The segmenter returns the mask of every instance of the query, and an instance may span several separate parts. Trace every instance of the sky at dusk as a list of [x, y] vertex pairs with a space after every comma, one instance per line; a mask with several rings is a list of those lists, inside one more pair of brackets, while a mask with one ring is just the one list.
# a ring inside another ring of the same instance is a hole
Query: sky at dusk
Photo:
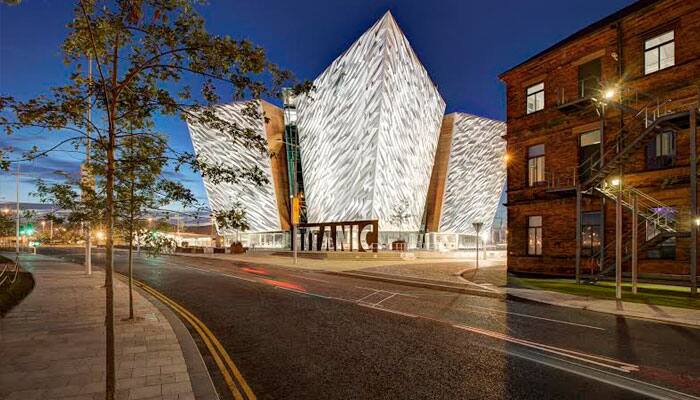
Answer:
[[[633, 0], [526, 0], [469, 1], [465, 0], [427, 1], [352, 0], [344, 1], [300, 0], [210, 0], [210, 5], [200, 8], [210, 33], [249, 39], [266, 49], [269, 58], [301, 79], [313, 79], [389, 9], [392, 13], [447, 103], [446, 112], [460, 111], [502, 120], [506, 117], [504, 87], [497, 75], [587, 25], [629, 4]], [[66, 82], [68, 71], [61, 62], [60, 45], [66, 33], [65, 25], [71, 20], [73, 0], [25, 0], [19, 7], [0, 6], [0, 94], [25, 99], [47, 92], [49, 88]], [[38, 201], [29, 195], [37, 178], [57, 178], [56, 169], [77, 174], [83, 154], [68, 146], [46, 158], [21, 166], [28, 175], [22, 178], [21, 201]], [[0, 148], [10, 146], [21, 151], [36, 145], [45, 149], [58, 139], [54, 134], [43, 132], [28, 132], [20, 135], [0, 136]], [[169, 135], [175, 149], [191, 151], [192, 147], [185, 123], [177, 119], [157, 119], [157, 128]], [[13, 201], [15, 197], [15, 177], [0, 172], [0, 202]], [[189, 185], [202, 201], [206, 199], [200, 177], [188, 171], [170, 175]]]

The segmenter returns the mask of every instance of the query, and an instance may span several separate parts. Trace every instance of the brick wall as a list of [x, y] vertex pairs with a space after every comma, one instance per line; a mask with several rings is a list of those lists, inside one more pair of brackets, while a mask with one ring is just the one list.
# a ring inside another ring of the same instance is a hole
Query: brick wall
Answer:
[[[618, 60], [624, 61], [623, 86], [629, 90], [634, 89], [648, 93], [661, 99], [673, 99], [665, 107], [670, 111], [684, 111], [697, 104], [700, 87], [700, 3], [694, 1], [664, 0], [622, 18], [619, 27], [611, 24], [561, 46], [503, 74], [501, 78], [507, 86], [507, 150], [510, 156], [508, 171], [508, 266], [511, 271], [531, 271], [557, 273], [574, 273], [576, 238], [575, 191], [550, 191], [547, 186], [527, 187], [527, 148], [536, 144], [545, 144], [545, 168], [549, 183], [574, 175], [580, 161], [578, 144], [580, 132], [601, 127], [601, 119], [594, 106], [584, 107], [575, 112], [563, 112], [556, 106], [576, 99], [578, 95], [578, 65], [597, 58], [601, 60], [601, 79], [611, 85], [619, 83]], [[623, 181], [678, 209], [682, 229], [689, 230], [689, 132], [687, 128], [678, 130], [676, 141], [676, 162], [672, 168], [647, 171], [644, 147], [624, 164]], [[654, 35], [673, 29], [675, 34], [675, 66], [646, 76], [643, 71], [644, 41]], [[689, 239], [678, 238], [675, 261], [646, 259], [646, 253], [640, 253], [640, 272], [688, 274]], [[634, 127], [630, 121], [635, 117], [627, 113], [623, 116], [615, 109], [609, 108], [605, 111], [603, 140], [606, 150], [615, 145], [621, 126]], [[528, 215], [543, 215], [543, 255], [536, 257], [526, 256]], [[526, 87], [539, 82], [545, 82], [545, 109], [526, 115]], [[607, 243], [614, 241], [615, 225], [615, 205], [613, 201], [606, 201], [604, 226]], [[584, 211], [601, 210], [601, 201], [598, 196], [584, 196], [582, 207]], [[623, 232], [631, 231], [631, 212], [623, 213]], [[641, 98], [630, 105], [641, 110], [650, 100]], [[622, 53], [618, 52], [617, 39], [621, 31]], [[608, 252], [614, 251], [614, 246], [610, 246]]]

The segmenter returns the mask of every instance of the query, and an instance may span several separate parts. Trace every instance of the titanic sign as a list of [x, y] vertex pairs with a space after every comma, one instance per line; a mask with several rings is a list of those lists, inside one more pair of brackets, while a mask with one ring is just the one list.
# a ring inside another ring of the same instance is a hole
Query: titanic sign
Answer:
[[313, 223], [299, 224], [299, 251], [356, 251], [363, 252], [370, 251], [377, 252], [378, 242], [378, 220], [363, 220], [357, 221]]

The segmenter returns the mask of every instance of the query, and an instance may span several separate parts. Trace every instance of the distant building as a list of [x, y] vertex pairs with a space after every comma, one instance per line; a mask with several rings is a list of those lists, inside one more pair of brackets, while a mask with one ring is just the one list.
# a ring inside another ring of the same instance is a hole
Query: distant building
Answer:
[[[391, 14], [387, 13], [361, 36], [314, 81], [315, 90], [308, 96], [286, 97], [284, 110], [260, 101], [254, 101], [254, 107], [261, 107], [269, 121], [247, 119], [242, 111], [249, 102], [218, 106], [215, 110], [266, 139], [272, 158], [256, 153], [213, 131], [194, 125], [189, 127], [195, 150], [201, 157], [233, 167], [256, 165], [268, 177], [269, 185], [215, 184], [204, 179], [210, 205], [214, 211], [225, 209], [237, 201], [245, 207], [251, 230], [243, 233], [219, 230], [225, 237], [259, 247], [289, 247], [290, 196], [300, 195], [302, 199], [302, 224], [297, 241], [303, 249], [348, 249], [356, 236], [372, 248], [390, 248], [394, 241], [406, 241], [409, 248], [455, 249], [474, 246], [474, 222], [483, 222], [484, 239], [491, 240], [491, 229], [505, 181], [504, 123], [462, 113], [444, 115], [445, 102]], [[364, 224], [375, 220], [379, 232], [372, 232], [373, 224], [350, 227], [354, 223]]]
[[692, 148], [690, 126], [697, 124], [698, 94], [700, 79], [700, 8], [697, 1], [675, 0], [643, 0], [635, 3], [585, 28], [500, 75], [507, 86], [507, 149], [510, 160], [508, 166], [508, 268], [510, 272], [598, 276], [615, 273], [617, 264], [625, 274], [631, 273], [635, 264], [640, 274], [669, 274], [687, 278], [694, 261], [689, 257], [697, 244], [690, 241], [695, 229], [696, 204], [691, 203], [697, 175], [691, 174]]

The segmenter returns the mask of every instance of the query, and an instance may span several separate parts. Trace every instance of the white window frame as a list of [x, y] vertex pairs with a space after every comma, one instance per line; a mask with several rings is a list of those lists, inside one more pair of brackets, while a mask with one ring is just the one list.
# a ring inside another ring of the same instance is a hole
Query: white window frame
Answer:
[[[528, 186], [531, 187], [543, 182], [546, 182], [545, 169], [545, 158], [546, 152], [544, 144], [528, 146], [527, 168], [528, 170]], [[542, 150], [540, 154], [539, 151], [537, 154], [533, 155], [531, 151], [538, 146], [542, 146]]]
[[538, 256], [542, 255], [542, 233], [543, 219], [541, 215], [534, 215], [532, 216], [528, 216], [527, 235], [528, 235], [527, 254], [531, 256]]
[[655, 139], [656, 143], [655, 153], [656, 157], [676, 157], [676, 139], [674, 131], [665, 131], [657, 134]]
[[[644, 45], [644, 74], [647, 75], [669, 68], [675, 65], [675, 30], [670, 30], [661, 34], [645, 40]], [[665, 51], [668, 57], [661, 58]]]
[[544, 82], [540, 82], [530, 86], [526, 90], [526, 113], [530, 114], [544, 109], [545, 101], [545, 86]]

